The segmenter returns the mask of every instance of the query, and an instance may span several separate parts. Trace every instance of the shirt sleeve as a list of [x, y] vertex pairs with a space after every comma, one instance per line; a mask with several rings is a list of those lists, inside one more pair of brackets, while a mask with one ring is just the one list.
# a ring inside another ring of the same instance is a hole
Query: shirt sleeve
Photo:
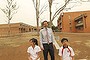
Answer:
[[59, 52], [59, 54], [57, 55], [62, 56], [62, 49], [60, 47]]
[[75, 54], [73, 49], [71, 47], [71, 56], [74, 56]]
[[27, 50], [27, 53], [30, 53], [29, 47]]
[[41, 49], [38, 45], [38, 51], [36, 52], [40, 52], [41, 50]]
[[43, 38], [41, 30], [40, 30], [39, 34], [40, 32], [40, 47], [43, 48], [43, 46], [42, 42]]

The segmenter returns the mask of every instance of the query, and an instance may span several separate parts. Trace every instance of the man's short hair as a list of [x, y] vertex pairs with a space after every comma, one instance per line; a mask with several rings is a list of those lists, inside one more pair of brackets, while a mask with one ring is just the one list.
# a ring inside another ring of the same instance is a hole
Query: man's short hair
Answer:
[[44, 22], [47, 22], [48, 24], [48, 21], [44, 20], [46, 21], [43, 21], [42, 24], [44, 24]]
[[65, 40], [68, 42], [68, 39], [67, 38], [63, 38], [61, 41], [62, 44]]

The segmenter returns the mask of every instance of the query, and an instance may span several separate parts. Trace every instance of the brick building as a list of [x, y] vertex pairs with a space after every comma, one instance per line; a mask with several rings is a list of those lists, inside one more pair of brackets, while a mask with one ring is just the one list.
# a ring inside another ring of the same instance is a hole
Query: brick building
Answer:
[[81, 32], [86, 33], [90, 32], [90, 11], [80, 11], [78, 12], [66, 12], [61, 15], [60, 16], [57, 21], [59, 31], [62, 32], [71, 32], [80, 33]]
[[[10, 34], [15, 34], [20, 33], [31, 32], [36, 30], [36, 27], [34, 27], [24, 23], [11, 23], [10, 26]], [[8, 34], [9, 30], [9, 25], [7, 24], [0, 24], [0, 35], [4, 35]]]

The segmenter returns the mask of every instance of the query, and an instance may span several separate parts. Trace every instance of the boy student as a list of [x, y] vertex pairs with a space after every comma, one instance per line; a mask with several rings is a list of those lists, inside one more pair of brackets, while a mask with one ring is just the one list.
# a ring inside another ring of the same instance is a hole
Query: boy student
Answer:
[[59, 52], [60, 60], [74, 60], [74, 54], [75, 56], [73, 49], [69, 46], [68, 45], [68, 39], [64, 38], [61, 40], [61, 42], [63, 46], [60, 47]]
[[30, 47], [29, 46], [27, 50], [28, 54], [28, 59], [31, 60], [40, 60], [39, 53], [41, 50], [39, 46], [38, 47], [38, 43], [37, 39], [33, 38], [29, 40], [30, 44], [31, 44]]

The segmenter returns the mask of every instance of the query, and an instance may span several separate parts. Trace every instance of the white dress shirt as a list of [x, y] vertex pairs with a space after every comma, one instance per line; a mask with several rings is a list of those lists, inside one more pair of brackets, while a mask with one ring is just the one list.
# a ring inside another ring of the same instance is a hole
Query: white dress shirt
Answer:
[[52, 44], [55, 39], [54, 38], [53, 32], [51, 28], [47, 28], [48, 36], [48, 41], [47, 42], [47, 37], [46, 28], [44, 28], [40, 30], [40, 40], [41, 46], [42, 48], [44, 43], [48, 43], [49, 40], [49, 44], [50, 43], [52, 42]]

